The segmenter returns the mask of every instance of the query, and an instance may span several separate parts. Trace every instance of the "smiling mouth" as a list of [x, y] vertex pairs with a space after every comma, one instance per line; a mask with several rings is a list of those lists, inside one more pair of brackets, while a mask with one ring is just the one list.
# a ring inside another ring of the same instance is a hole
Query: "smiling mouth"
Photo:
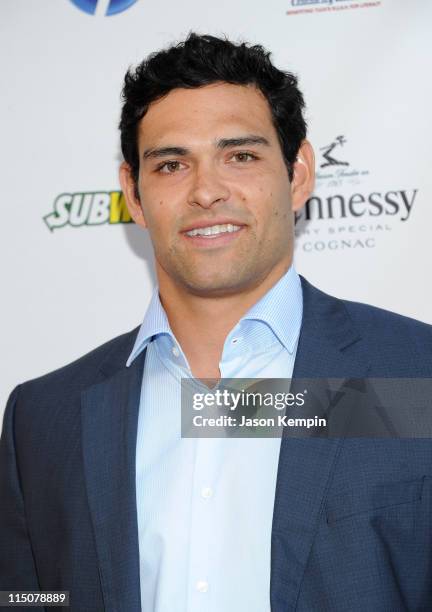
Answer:
[[192, 229], [192, 230], [185, 232], [185, 236], [194, 237], [198, 236], [211, 239], [221, 236], [223, 234], [228, 234], [237, 232], [241, 230], [242, 226], [229, 224], [220, 224], [204, 227]]

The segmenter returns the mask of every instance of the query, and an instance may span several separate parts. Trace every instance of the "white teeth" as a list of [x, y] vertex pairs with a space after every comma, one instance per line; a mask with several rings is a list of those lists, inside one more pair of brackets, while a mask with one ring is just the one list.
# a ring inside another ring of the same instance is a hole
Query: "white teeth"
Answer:
[[240, 228], [240, 226], [229, 224], [223, 224], [221, 225], [217, 225], [194, 229], [187, 232], [186, 231], [186, 235], [193, 237], [198, 235], [203, 236], [215, 236], [226, 232], [230, 233], [238, 231]]

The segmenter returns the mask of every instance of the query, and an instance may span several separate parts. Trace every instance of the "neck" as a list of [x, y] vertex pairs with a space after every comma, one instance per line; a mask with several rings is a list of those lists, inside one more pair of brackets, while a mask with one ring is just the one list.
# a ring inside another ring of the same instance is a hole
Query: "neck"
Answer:
[[291, 261], [278, 270], [274, 270], [254, 285], [238, 293], [216, 296], [209, 296], [193, 294], [177, 284], [173, 283], [171, 278], [166, 275], [163, 270], [158, 270], [159, 291], [161, 302], [167, 315], [170, 326], [187, 359], [194, 377], [199, 378], [220, 378], [219, 364], [222, 354], [224, 343], [228, 334], [243, 316], [288, 270]]

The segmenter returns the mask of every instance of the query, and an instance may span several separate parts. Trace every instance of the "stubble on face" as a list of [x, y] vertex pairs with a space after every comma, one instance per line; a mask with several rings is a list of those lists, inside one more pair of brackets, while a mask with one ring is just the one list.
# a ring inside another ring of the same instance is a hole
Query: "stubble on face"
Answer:
[[[288, 268], [292, 260], [293, 226], [290, 185], [287, 172], [267, 101], [255, 87], [222, 83], [191, 90], [174, 90], [151, 106], [140, 125], [140, 156], [147, 150], [172, 146], [188, 150], [186, 155], [171, 155], [143, 163], [140, 170], [139, 189], [142, 207], [154, 248], [159, 283], [170, 283], [189, 293], [203, 297], [217, 297], [252, 290], [270, 276], [276, 282]], [[229, 219], [243, 227], [229, 244], [214, 247], [209, 241], [209, 249], [198, 246], [184, 235], [184, 229], [204, 222], [212, 225], [222, 219]], [[268, 145], [218, 148], [217, 143], [224, 139], [251, 135], [259, 135], [267, 141]], [[165, 161], [178, 162], [179, 170], [170, 174], [156, 169]], [[258, 158], [239, 162], [242, 152], [248, 152]]]

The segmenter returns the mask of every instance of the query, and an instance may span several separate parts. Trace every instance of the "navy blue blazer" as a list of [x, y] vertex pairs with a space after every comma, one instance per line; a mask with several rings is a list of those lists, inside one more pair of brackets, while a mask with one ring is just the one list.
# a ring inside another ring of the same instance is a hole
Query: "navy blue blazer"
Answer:
[[[128, 368], [124, 367], [138, 331], [134, 329], [94, 350], [66, 367], [18, 386], [8, 400], [0, 446], [0, 590], [69, 590], [72, 612], [138, 612], [140, 608], [139, 560], [135, 487], [135, 457], [138, 407], [145, 353]], [[273, 516], [270, 595], [272, 612], [392, 612], [432, 610], [432, 442], [427, 439], [335, 439], [290, 437], [282, 439]], [[304, 315], [293, 377], [432, 377], [432, 327], [370, 306], [340, 300], [323, 293], [303, 279]]]

